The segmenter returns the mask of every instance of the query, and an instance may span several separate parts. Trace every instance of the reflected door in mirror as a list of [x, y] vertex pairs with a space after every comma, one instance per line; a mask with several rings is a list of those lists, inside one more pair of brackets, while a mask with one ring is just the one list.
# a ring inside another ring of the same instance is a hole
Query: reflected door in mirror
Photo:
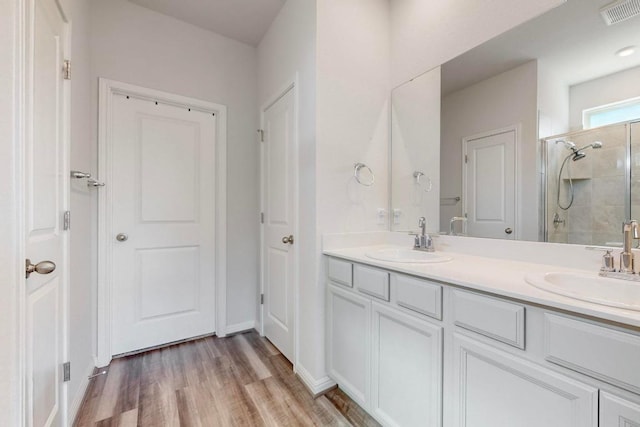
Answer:
[[516, 239], [515, 224], [515, 150], [517, 133], [515, 129], [511, 128], [464, 139], [464, 187], [463, 191], [464, 211], [467, 216], [467, 228], [469, 235], [478, 237]]

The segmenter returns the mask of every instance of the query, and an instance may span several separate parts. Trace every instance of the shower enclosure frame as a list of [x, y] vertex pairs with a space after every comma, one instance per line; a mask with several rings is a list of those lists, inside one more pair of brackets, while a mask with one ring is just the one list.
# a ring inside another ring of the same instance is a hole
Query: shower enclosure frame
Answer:
[[[540, 145], [540, 185], [541, 189], [540, 194], [540, 202], [539, 217], [541, 220], [539, 224], [539, 236], [541, 241], [548, 242], [549, 234], [549, 191], [548, 187], [549, 183], [549, 141], [565, 138], [570, 138], [576, 135], [583, 135], [591, 131], [604, 129], [610, 127], [626, 125], [625, 159], [624, 172], [625, 195], [624, 206], [625, 219], [628, 220], [632, 219], [631, 191], [632, 182], [631, 153], [632, 135], [631, 130], [633, 124], [640, 123], [640, 119], [626, 121], [595, 128], [570, 132], [546, 137], [539, 139]], [[606, 141], [604, 143], [606, 147]]]

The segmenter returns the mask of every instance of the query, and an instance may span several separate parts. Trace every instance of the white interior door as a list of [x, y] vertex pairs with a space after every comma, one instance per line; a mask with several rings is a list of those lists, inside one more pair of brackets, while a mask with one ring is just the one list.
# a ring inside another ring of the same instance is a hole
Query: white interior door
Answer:
[[294, 127], [294, 92], [291, 88], [286, 94], [264, 111], [263, 122], [264, 142], [263, 147], [263, 171], [264, 239], [262, 270], [264, 299], [263, 322], [265, 336], [291, 361], [293, 360], [294, 307], [293, 300], [294, 267], [295, 221], [295, 191], [294, 146], [295, 142]]
[[25, 160], [25, 230], [26, 256], [37, 267], [26, 280], [26, 419], [29, 426], [56, 426], [65, 424], [62, 366], [65, 349], [65, 298], [67, 274], [66, 267], [67, 236], [62, 226], [63, 213], [67, 208], [68, 195], [66, 190], [68, 171], [65, 139], [67, 124], [65, 112], [66, 104], [63, 76], [65, 23], [55, 0], [36, 0], [33, 4], [33, 28], [30, 34], [33, 38], [28, 55], [28, 96], [30, 100], [30, 111], [27, 129]]
[[467, 221], [467, 234], [476, 237], [511, 239], [516, 239], [515, 173], [515, 150], [517, 133], [515, 129], [510, 129], [464, 140], [465, 165], [464, 163], [465, 178], [463, 196]]
[[112, 354], [120, 354], [215, 332], [215, 174], [216, 118], [213, 114], [122, 95], [114, 95], [113, 104], [111, 161], [110, 186], [112, 206], [107, 206], [111, 214], [111, 278], [113, 291], [111, 312], [112, 326]]

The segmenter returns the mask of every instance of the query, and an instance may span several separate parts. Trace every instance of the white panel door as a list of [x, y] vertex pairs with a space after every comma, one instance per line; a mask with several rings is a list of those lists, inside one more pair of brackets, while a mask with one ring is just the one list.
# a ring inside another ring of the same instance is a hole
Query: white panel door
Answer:
[[[67, 125], [64, 112], [66, 100], [63, 87], [64, 35], [65, 28], [64, 20], [54, 0], [36, 0], [33, 4], [32, 50], [29, 50], [28, 61], [30, 73], [27, 83], [32, 115], [27, 130], [25, 161], [25, 231], [26, 255], [34, 265], [47, 260], [55, 264], [55, 269], [47, 274], [31, 273], [26, 281], [26, 417], [28, 426], [56, 426], [64, 424], [62, 363], [65, 350], [65, 283], [67, 279], [66, 262], [66, 233], [62, 228], [63, 213], [67, 205], [67, 175], [65, 134]], [[53, 264], [40, 264], [38, 269], [42, 273], [51, 269]]]
[[112, 354], [120, 354], [211, 333], [215, 331], [215, 163], [216, 117], [212, 114], [115, 94], [112, 123], [112, 181], [106, 188], [111, 191], [112, 243]]
[[371, 405], [373, 414], [385, 425], [403, 427], [436, 427], [442, 425], [442, 328], [379, 304], [373, 302], [372, 375]]
[[516, 239], [515, 216], [516, 212], [515, 201], [515, 162], [516, 130], [510, 130], [502, 132], [492, 133], [483, 136], [464, 140], [465, 165], [464, 163], [465, 177], [463, 196], [465, 211], [467, 218], [467, 234], [476, 237], [511, 239]]
[[453, 414], [455, 427], [598, 427], [598, 390], [505, 352], [495, 349], [462, 336], [454, 333]]
[[295, 142], [294, 127], [294, 92], [292, 88], [265, 111], [263, 118], [263, 176], [264, 242], [262, 252], [262, 269], [264, 301], [263, 322], [265, 335], [289, 360], [293, 362], [294, 306], [294, 253], [295, 236], [293, 236], [295, 225], [295, 179], [294, 168], [296, 160], [293, 155]]

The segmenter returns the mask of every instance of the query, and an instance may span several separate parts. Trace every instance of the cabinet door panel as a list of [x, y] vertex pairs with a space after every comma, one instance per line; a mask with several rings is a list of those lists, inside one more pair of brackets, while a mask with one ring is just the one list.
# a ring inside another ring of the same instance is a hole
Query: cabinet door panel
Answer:
[[442, 328], [374, 302], [373, 307], [372, 343], [373, 363], [371, 406], [373, 413], [384, 425], [395, 426], [441, 426], [442, 342]]
[[597, 426], [598, 391], [594, 388], [580, 383], [503, 351], [495, 349], [454, 333], [454, 426], [467, 427], [586, 427]]
[[329, 374], [351, 398], [366, 409], [369, 401], [370, 374], [370, 342], [371, 302], [367, 299], [329, 284], [327, 302], [327, 362]]
[[600, 427], [640, 427], [640, 404], [632, 402], [606, 392], [601, 392], [600, 401]]

